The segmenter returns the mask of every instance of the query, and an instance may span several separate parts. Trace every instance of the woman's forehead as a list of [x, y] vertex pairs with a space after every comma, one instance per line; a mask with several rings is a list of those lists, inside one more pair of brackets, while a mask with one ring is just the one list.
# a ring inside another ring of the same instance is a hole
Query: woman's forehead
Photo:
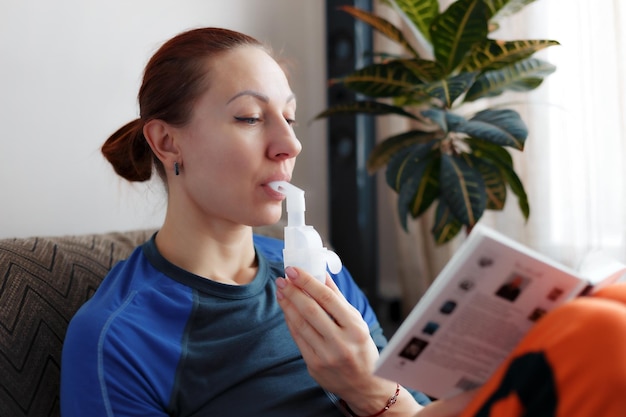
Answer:
[[236, 101], [237, 98], [249, 96], [264, 101], [271, 101], [278, 100], [284, 102], [290, 102], [295, 101], [295, 97], [289, 85], [286, 75], [281, 67], [269, 54], [259, 47], [251, 47], [246, 46], [234, 49], [225, 53], [210, 63], [208, 71], [210, 90], [217, 94], [223, 95], [227, 102]]

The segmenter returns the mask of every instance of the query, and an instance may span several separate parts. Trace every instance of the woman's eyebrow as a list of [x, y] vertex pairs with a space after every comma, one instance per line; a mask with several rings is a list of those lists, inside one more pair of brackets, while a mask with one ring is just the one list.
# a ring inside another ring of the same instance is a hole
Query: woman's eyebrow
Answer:
[[229, 103], [242, 96], [251, 96], [256, 98], [264, 102], [269, 102], [269, 98], [268, 96], [253, 90], [244, 90], [236, 94], [231, 98], [229, 99], [227, 103]]
[[[251, 96], [263, 102], [268, 103], [270, 98], [266, 95], [256, 91], [252, 90], [243, 90], [232, 97], [228, 100], [227, 104], [242, 96]], [[295, 100], [295, 94], [292, 93], [287, 97], [286, 102], [289, 102]]]

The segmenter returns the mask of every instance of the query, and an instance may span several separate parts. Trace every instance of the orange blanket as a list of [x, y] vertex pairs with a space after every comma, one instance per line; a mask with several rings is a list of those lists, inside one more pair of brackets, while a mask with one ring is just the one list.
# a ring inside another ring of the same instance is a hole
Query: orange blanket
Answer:
[[581, 297], [566, 303], [545, 316], [536, 324], [492, 377], [479, 391], [477, 395], [461, 417], [519, 417], [526, 416], [585, 417], [626, 416], [626, 283], [610, 285], [591, 296]]

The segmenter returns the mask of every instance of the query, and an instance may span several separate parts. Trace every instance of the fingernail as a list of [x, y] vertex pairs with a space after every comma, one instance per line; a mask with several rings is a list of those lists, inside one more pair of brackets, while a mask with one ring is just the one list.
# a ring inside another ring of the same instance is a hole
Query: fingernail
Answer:
[[283, 278], [278, 278], [277, 277], [276, 282], [277, 287], [281, 288], [281, 289], [286, 287], [287, 285], [287, 283], [285, 279]]
[[287, 267], [285, 270], [285, 272], [288, 278], [294, 280], [298, 277], [298, 273], [296, 269], [292, 267]]

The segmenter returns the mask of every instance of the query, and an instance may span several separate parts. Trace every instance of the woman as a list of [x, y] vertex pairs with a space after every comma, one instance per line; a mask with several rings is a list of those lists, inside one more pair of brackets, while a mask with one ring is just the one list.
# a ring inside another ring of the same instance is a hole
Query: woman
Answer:
[[92, 299], [83, 306], [70, 323], [63, 351], [61, 400], [62, 416], [312, 416], [369, 415], [411, 416], [429, 399], [418, 393], [411, 394], [397, 383], [372, 376], [372, 368], [385, 340], [372, 310], [346, 270], [321, 284], [305, 272], [292, 267], [283, 272], [280, 241], [253, 235], [252, 226], [273, 224], [281, 218], [283, 195], [267, 186], [272, 181], [289, 181], [301, 146], [294, 133], [296, 100], [282, 67], [258, 41], [240, 33], [214, 27], [187, 31], [166, 42], [148, 62], [139, 94], [140, 117], [117, 130], [101, 148], [117, 173], [129, 181], [146, 181], [155, 170], [165, 182], [168, 193], [165, 221], [154, 237], [111, 271]]
[[282, 241], [253, 235], [252, 227], [278, 222], [284, 197], [267, 186], [271, 181], [289, 181], [301, 146], [293, 132], [296, 99], [280, 66], [256, 39], [225, 29], [207, 28], [187, 31], [166, 42], [148, 62], [139, 94], [140, 117], [117, 130], [101, 148], [119, 175], [131, 181], [146, 181], [155, 170], [167, 184], [168, 202], [164, 223], [154, 237], [113, 268], [91, 299], [78, 312], [70, 323], [64, 344], [61, 381], [61, 409], [63, 417], [136, 416], [414, 416], [420, 417], [561, 415], [566, 416], [609, 416], [626, 414], [622, 393], [626, 388], [626, 284], [606, 288], [594, 297], [585, 297], [565, 305], [542, 318], [483, 388], [423, 407], [429, 399], [372, 374], [374, 363], [386, 342], [371, 307], [346, 270], [321, 283], [301, 269], [288, 268], [283, 279]]

